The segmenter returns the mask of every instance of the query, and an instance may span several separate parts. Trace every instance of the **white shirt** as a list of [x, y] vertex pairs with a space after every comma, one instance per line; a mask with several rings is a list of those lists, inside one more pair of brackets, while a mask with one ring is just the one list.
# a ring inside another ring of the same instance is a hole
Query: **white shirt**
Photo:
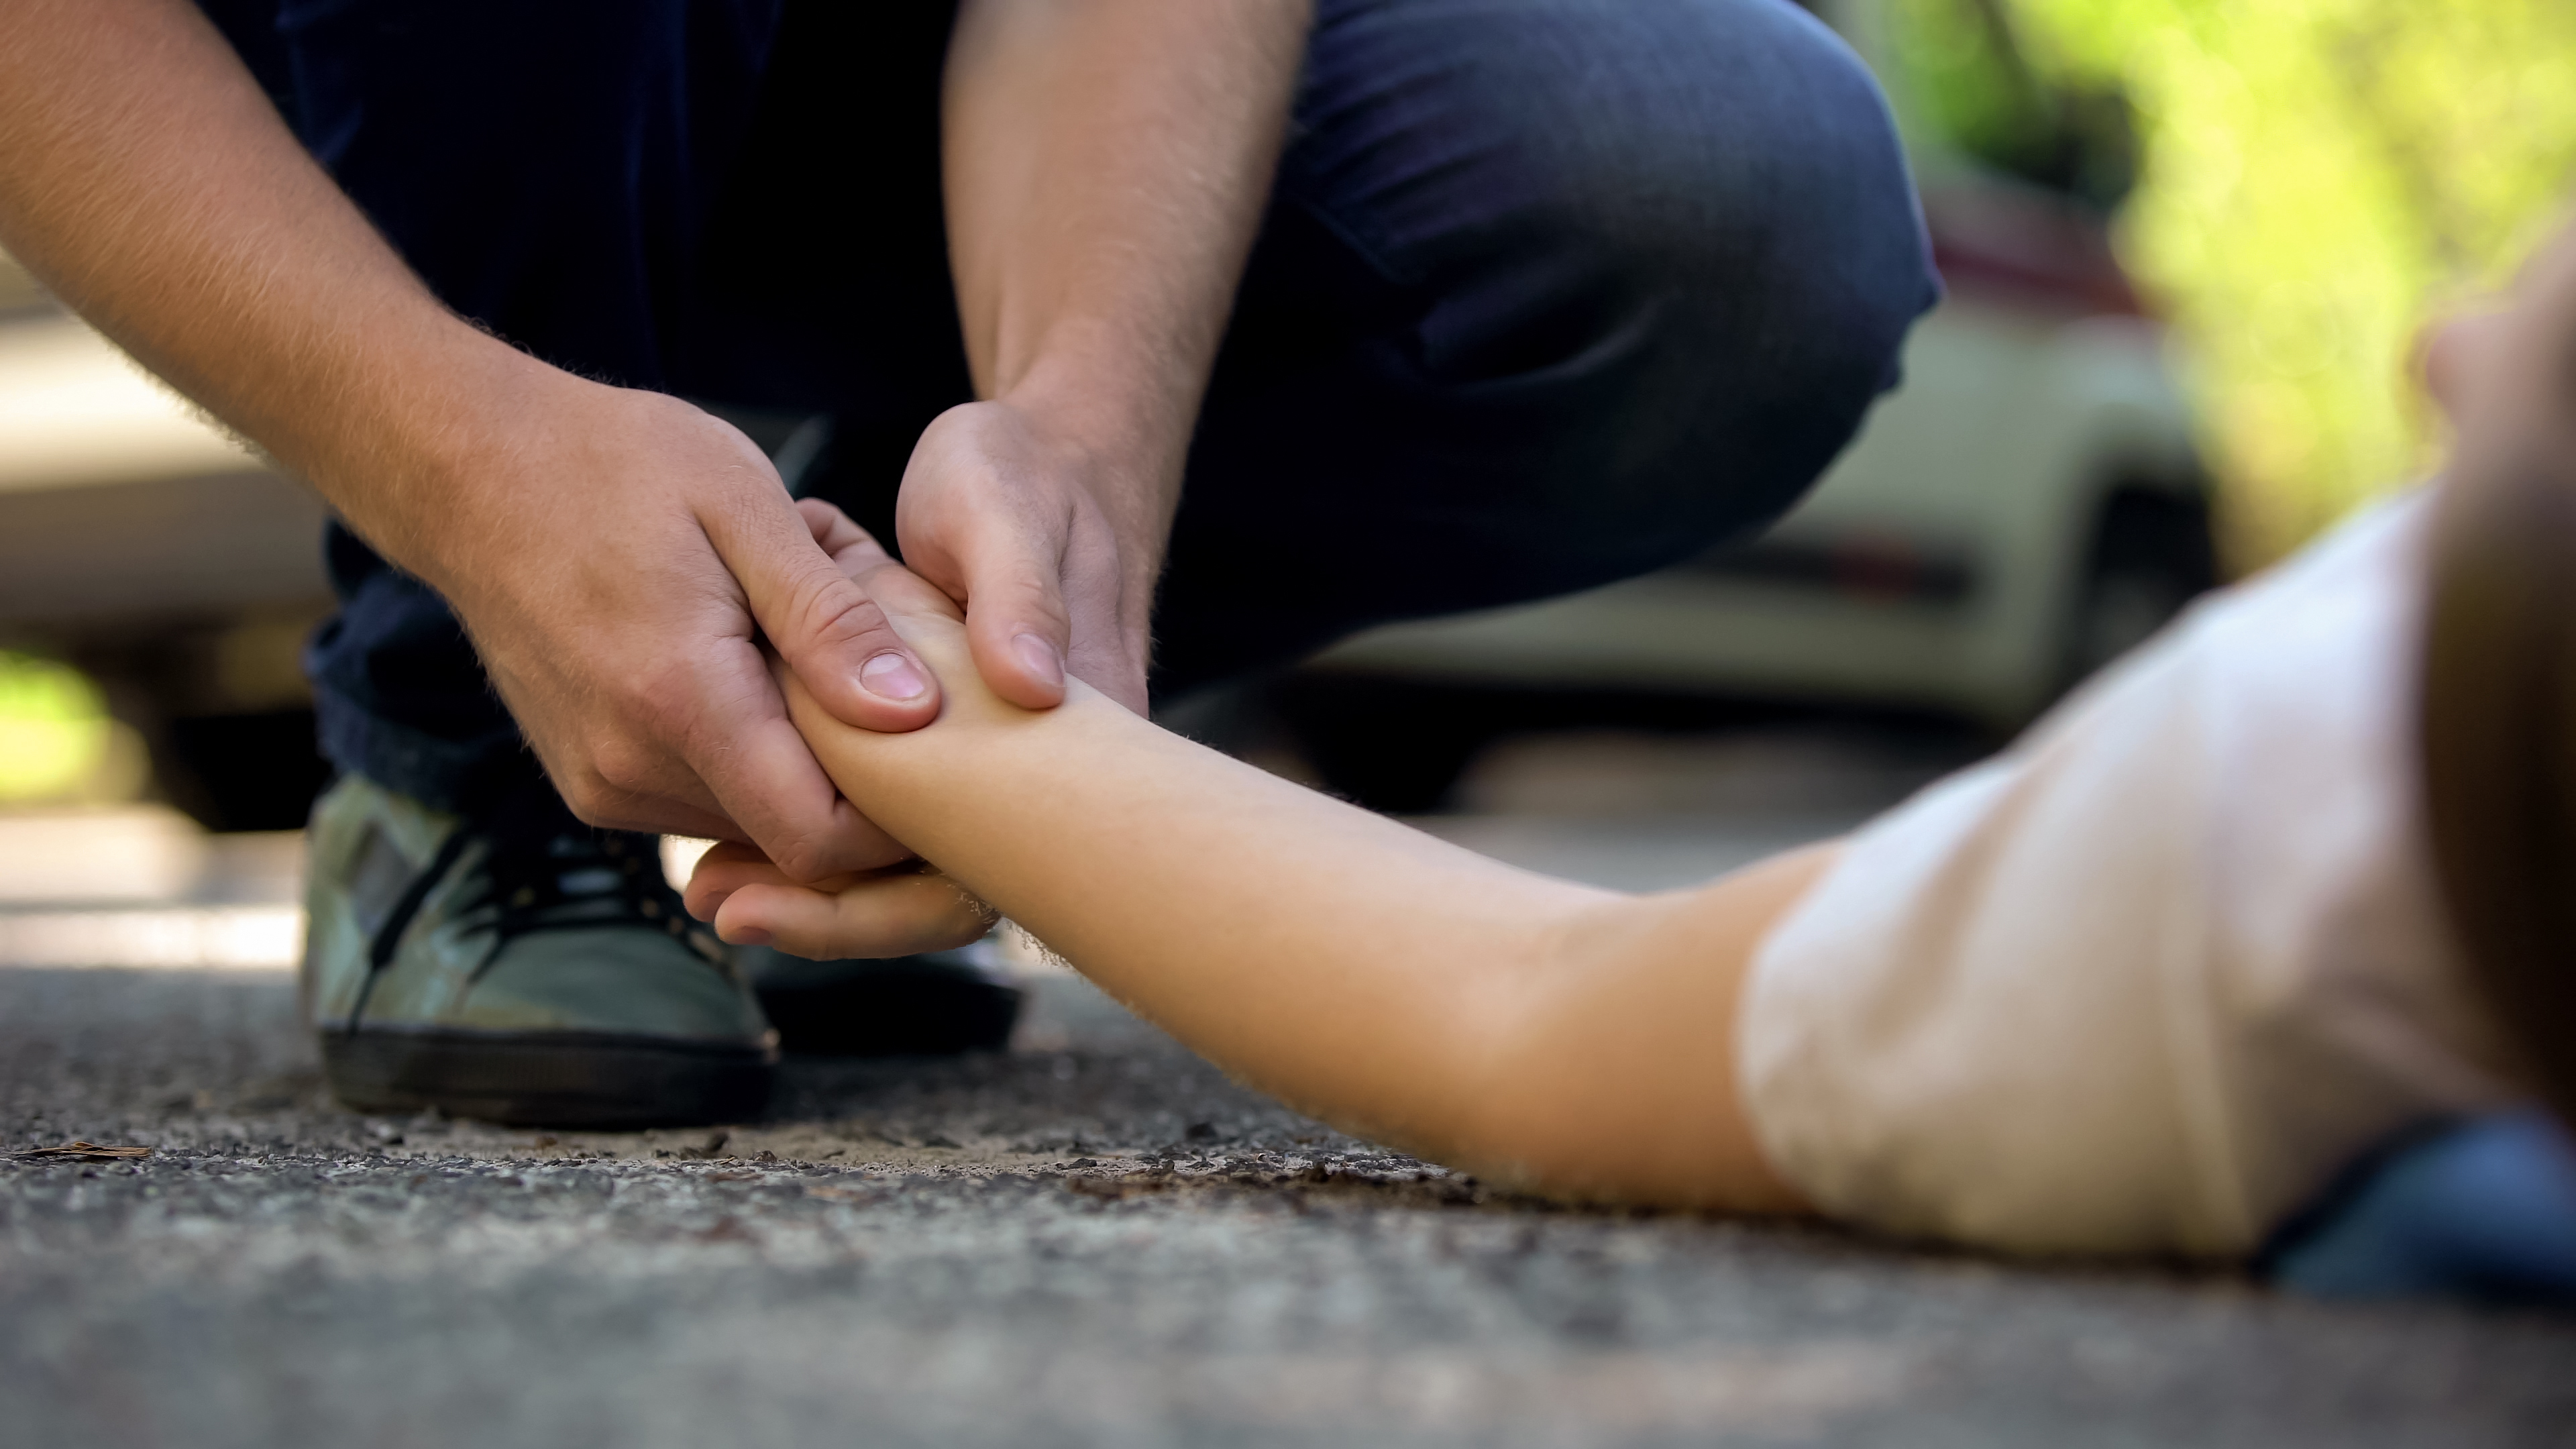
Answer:
[[2428, 494], [2375, 508], [2289, 564], [2210, 599], [2060, 707], [2005, 755], [1941, 781], [1863, 830], [1760, 947], [1738, 1025], [1741, 1084], [1756, 1131], [1777, 1168], [1833, 1216], [1886, 1230], [2022, 1251], [2234, 1255], [2247, 1252], [2358, 1153], [2409, 1123], [2518, 1098], [2443, 920], [2418, 819], [2412, 699]]

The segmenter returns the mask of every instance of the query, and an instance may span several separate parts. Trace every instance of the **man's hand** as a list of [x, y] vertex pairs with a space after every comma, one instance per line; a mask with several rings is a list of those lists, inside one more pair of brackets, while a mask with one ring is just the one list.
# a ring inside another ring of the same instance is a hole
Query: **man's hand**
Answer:
[[976, 669], [998, 695], [1027, 708], [1048, 708], [1062, 701], [1067, 668], [1130, 709], [1145, 714], [1150, 610], [1167, 520], [1160, 502], [1166, 480], [1065, 435], [1048, 417], [1007, 400], [959, 405], [933, 422], [912, 457], [897, 504], [897, 533], [910, 567], [965, 606]]
[[909, 854], [842, 802], [789, 722], [760, 647], [762, 636], [837, 718], [877, 731], [915, 729], [938, 714], [938, 684], [829, 553], [835, 528], [857, 530], [825, 505], [792, 503], [764, 455], [732, 427], [678, 400], [552, 374], [537, 382], [513, 445], [438, 493], [439, 508], [396, 525], [416, 568], [456, 606], [503, 696], [574, 812], [594, 824], [754, 841], [789, 876], [806, 879], [886, 865]]

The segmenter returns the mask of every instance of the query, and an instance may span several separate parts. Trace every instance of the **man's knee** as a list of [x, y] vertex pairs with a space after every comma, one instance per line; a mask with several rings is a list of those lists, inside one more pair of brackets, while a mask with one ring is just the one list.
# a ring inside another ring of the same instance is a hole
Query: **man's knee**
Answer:
[[[1164, 614], [1177, 659], [1190, 658], [1194, 610], [1212, 656], [1238, 608], [1255, 611], [1310, 584], [1314, 558], [1334, 560], [1337, 615], [1309, 632], [1546, 596], [1642, 573], [1779, 515], [1818, 477], [1890, 380], [1906, 329], [1937, 294], [1910, 180], [1883, 98], [1842, 42], [1783, 0], [1325, 0], [1281, 191], [1197, 439]], [[1264, 549], [1287, 561], [1268, 574], [1245, 563]]]
[[1541, 450], [1559, 481], [1534, 480], [1550, 513], [1581, 517], [1604, 549], [1602, 571], [1646, 566], [1785, 511], [1848, 441], [1871, 402], [1893, 382], [1905, 332], [1938, 294], [1913, 188], [1892, 121], [1875, 81], [1841, 40], [1784, 0], [1702, 0], [1642, 7], [1582, 0], [1519, 0], [1520, 35], [1498, 29], [1482, 108], [1508, 106], [1524, 170], [1511, 227], [1421, 324], [1422, 364], [1434, 385], [1459, 393], [1511, 396], [1556, 419], [1555, 445]]
[[1703, 250], [1688, 283], [1717, 304], [1708, 310], [1757, 352], [1756, 364], [1779, 396], [1803, 395], [1832, 405], [1854, 425], [1871, 400], [1894, 382], [1898, 351], [1909, 328], [1940, 295], [1915, 191], [1891, 115], [1876, 82], [1841, 40], [1781, 0], [1730, 0], [1719, 9], [1738, 14], [1766, 12], [1774, 18], [1746, 63], [1766, 78], [1731, 115], [1734, 135], [1700, 151], [1708, 234], [1745, 231], [1716, 253]]
[[1637, 7], [1601, 36], [1597, 66], [1632, 83], [1568, 87], [1556, 179], [1571, 203], [1548, 210], [1557, 245], [1596, 256], [1616, 292], [1654, 307], [1658, 324], [1676, 333], [1669, 366], [1702, 373], [1707, 384], [1780, 396], [1832, 397], [1855, 416], [1892, 378], [1895, 355], [1909, 325], [1938, 296], [1912, 183], [1890, 114], [1873, 78], [1840, 39], [1784, 0], [1692, 0], [1689, 4]]
[[1560, 223], [1583, 229], [1565, 243], [1600, 253], [1642, 336], [1629, 396], [1610, 406], [1614, 424], [1600, 442], [1600, 477], [1624, 477], [1625, 516], [1644, 527], [1624, 540], [1633, 564], [1658, 561], [1781, 516], [1845, 447], [1878, 394], [1893, 386], [1906, 331], [1938, 294], [1913, 184], [1879, 85], [1838, 37], [1782, 0], [1695, 0], [1640, 9], [1606, 41], [1626, 48], [1612, 62], [1642, 78], [1633, 88], [1599, 88], [1582, 144], [1584, 207]]
[[[1892, 120], [1875, 82], [1841, 39], [1785, 0], [1325, 0], [1283, 186], [1392, 277], [1427, 297], [1407, 347], [1433, 387], [1544, 385], [1580, 374], [1602, 383], [1659, 353], [1654, 372], [1695, 371], [1702, 389], [1839, 398], [1854, 417], [1887, 379], [1904, 330], [1935, 294], [1915, 198]], [[1626, 378], [1654, 393], [1678, 379]]]

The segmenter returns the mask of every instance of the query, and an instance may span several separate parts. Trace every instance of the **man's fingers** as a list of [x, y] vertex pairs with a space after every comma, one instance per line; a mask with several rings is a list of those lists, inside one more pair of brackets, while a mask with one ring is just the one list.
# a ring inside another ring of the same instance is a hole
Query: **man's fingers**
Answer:
[[962, 946], [984, 935], [994, 918], [988, 908], [941, 875], [922, 871], [874, 873], [830, 892], [786, 884], [749, 883], [729, 893], [712, 922], [719, 937], [733, 944], [764, 944], [810, 959], [895, 957]]
[[[817, 535], [815, 514], [795, 508], [760, 508], [708, 521], [708, 532], [729, 570], [745, 590], [751, 613], [775, 648], [833, 716], [856, 727], [895, 733], [920, 728], [937, 716], [939, 702], [937, 680], [889, 624], [885, 613], [843, 569]], [[865, 563], [871, 550], [879, 561], [884, 556], [865, 533], [833, 511], [821, 524], [845, 552]]]
[[894, 561], [877, 539], [834, 505], [821, 499], [802, 499], [795, 504], [814, 540], [847, 578], [857, 579]]
[[[736, 827], [724, 836], [746, 835], [788, 878], [810, 882], [843, 872], [876, 868], [907, 858], [911, 853], [842, 798], [790, 720], [763, 661], [754, 655], [741, 661], [746, 677], [704, 691], [727, 705], [692, 722], [685, 752]], [[735, 645], [749, 655], [749, 643]]]
[[700, 854], [682, 891], [683, 904], [694, 919], [711, 923], [724, 902], [736, 892], [750, 886], [790, 887], [832, 893], [875, 875], [875, 870], [845, 872], [810, 881], [793, 880], [755, 846], [720, 839]]
[[720, 839], [700, 855], [682, 892], [683, 905], [693, 919], [710, 923], [725, 900], [736, 891], [750, 885], [797, 886], [756, 847]]
[[798, 500], [797, 508], [816, 542], [847, 577], [857, 582], [892, 621], [914, 616], [933, 616], [952, 622], [962, 621], [965, 613], [955, 600], [893, 558], [875, 537], [846, 516], [838, 507], [819, 499]]
[[841, 798], [790, 722], [781, 717], [761, 722], [740, 735], [737, 748], [707, 772], [709, 780], [743, 832], [792, 880], [815, 881], [844, 872], [877, 868], [909, 857], [911, 852]]

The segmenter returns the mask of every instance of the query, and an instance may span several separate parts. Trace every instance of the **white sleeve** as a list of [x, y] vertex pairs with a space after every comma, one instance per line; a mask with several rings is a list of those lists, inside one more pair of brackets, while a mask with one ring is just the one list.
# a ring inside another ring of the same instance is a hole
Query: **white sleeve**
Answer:
[[2207, 1064], [2194, 1061], [2196, 1002], [2175, 999], [2196, 977], [2173, 959], [2199, 951], [2205, 922], [2194, 879], [2196, 765], [2179, 649], [2134, 662], [2017, 752], [1939, 784], [1854, 837], [1839, 862], [1762, 945], [1738, 1026], [1744, 1100], [1772, 1162], [1832, 1216], [1887, 1231], [2031, 1252], [2241, 1252], [2258, 1232], [2219, 1164], [2202, 1161], [2187, 1114]]
[[1945, 781], [1863, 830], [1758, 950], [1737, 1028], [1742, 1094], [1757, 1134], [1777, 1167], [1830, 1214], [1884, 1230], [2030, 1252], [2241, 1254], [2368, 1144], [2416, 1120], [2511, 1098], [2504, 1056], [2465, 982], [2421, 850], [2409, 743], [2420, 535], [2428, 507], [2419, 495], [2372, 511], [2290, 565], [2214, 599], [2054, 713], [2008, 755]]

